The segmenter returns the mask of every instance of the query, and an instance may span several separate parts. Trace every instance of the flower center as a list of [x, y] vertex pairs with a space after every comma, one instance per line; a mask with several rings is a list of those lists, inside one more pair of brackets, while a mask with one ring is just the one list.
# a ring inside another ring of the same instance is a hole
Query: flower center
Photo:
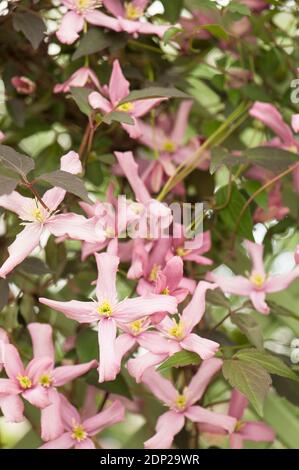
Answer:
[[21, 388], [26, 389], [30, 389], [32, 387], [32, 383], [31, 379], [27, 376], [18, 375], [17, 378], [21, 387]]
[[44, 220], [44, 218], [42, 212], [40, 208], [36, 208], [32, 211], [32, 215], [35, 220], [42, 223]]
[[142, 331], [143, 321], [141, 320], [136, 320], [130, 324], [131, 332], [132, 330], [133, 334], [138, 334]]
[[129, 102], [122, 104], [117, 107], [117, 111], [125, 112], [127, 113], [133, 110], [134, 108], [134, 103], [130, 102]]
[[163, 145], [163, 150], [169, 153], [173, 153], [176, 149], [175, 143], [170, 140], [166, 140]]
[[88, 10], [92, 10], [100, 6], [101, 6], [102, 2], [101, 0], [77, 0], [76, 2], [77, 10], [78, 8], [79, 12], [83, 12]]
[[87, 438], [87, 434], [83, 426], [81, 425], [75, 425], [72, 430], [73, 431], [71, 437], [78, 442], [80, 442], [86, 439]]
[[138, 19], [142, 14], [143, 13], [142, 9], [138, 8], [139, 7], [134, 6], [132, 2], [127, 2], [129, 3], [125, 3], [125, 16], [127, 19], [134, 20]]
[[47, 388], [49, 388], [50, 387], [52, 383], [52, 379], [50, 375], [48, 374], [42, 374], [39, 379], [39, 384], [44, 387]]
[[186, 397], [182, 394], [178, 394], [175, 401], [175, 405], [177, 409], [181, 411], [182, 410], [185, 408], [186, 404]]
[[105, 300], [98, 306], [97, 310], [99, 314], [99, 315], [109, 317], [112, 315], [112, 307], [109, 301]]
[[255, 273], [251, 275], [250, 278], [251, 283], [254, 284], [255, 287], [260, 288], [263, 286], [265, 280], [265, 276], [263, 274], [257, 273]]
[[185, 248], [181, 246], [176, 249], [176, 254], [181, 257], [185, 256], [188, 252], [189, 251], [185, 249]]
[[169, 295], [170, 293], [170, 291], [168, 287], [166, 287], [166, 288], [162, 290], [161, 294], [164, 295]]
[[245, 423], [244, 422], [239, 420], [239, 422], [238, 420], [235, 426], [235, 430], [233, 431], [237, 432], [242, 431], [240, 430], [244, 427]]
[[157, 275], [160, 268], [160, 265], [156, 264], [154, 264], [150, 273], [149, 278], [150, 281], [153, 282], [157, 280]]
[[168, 331], [169, 335], [175, 338], [181, 338], [183, 335], [183, 325], [182, 321], [177, 322], [174, 318], [173, 321], [173, 325]]

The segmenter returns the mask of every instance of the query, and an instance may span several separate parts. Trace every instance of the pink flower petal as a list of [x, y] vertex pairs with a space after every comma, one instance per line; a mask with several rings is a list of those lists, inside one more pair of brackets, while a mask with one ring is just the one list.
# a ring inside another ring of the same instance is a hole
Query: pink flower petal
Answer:
[[284, 144], [288, 146], [292, 146], [294, 139], [291, 130], [284, 122], [281, 115], [273, 105], [268, 103], [259, 102], [255, 102], [249, 113], [254, 118], [259, 120], [272, 130], [275, 134], [279, 136]]
[[111, 426], [121, 421], [124, 419], [125, 409], [123, 405], [120, 401], [115, 401], [103, 411], [92, 417], [84, 421], [83, 425], [90, 436], [94, 435], [100, 432], [107, 427]]
[[52, 335], [52, 328], [49, 324], [35, 323], [37, 322], [28, 324], [28, 329], [30, 334], [33, 345], [33, 353], [35, 358], [45, 356], [50, 357], [54, 362], [55, 354]]
[[59, 437], [44, 444], [39, 448], [42, 449], [69, 449], [74, 446], [75, 442], [72, 438], [71, 436], [71, 432], [68, 432], [63, 434]]
[[112, 71], [109, 84], [109, 94], [112, 104], [114, 107], [118, 105], [118, 103], [128, 95], [130, 90], [129, 83], [125, 78], [122, 71], [118, 60], [114, 60], [113, 65]]
[[185, 422], [185, 419], [183, 414], [172, 411], [168, 411], [159, 417], [156, 428], [156, 434], [151, 438], [144, 443], [145, 448], [150, 449], [167, 449], [171, 447], [173, 440], [175, 435], [179, 433], [183, 427]]
[[196, 402], [201, 398], [207, 387], [212, 380], [215, 374], [220, 371], [223, 363], [221, 359], [216, 358], [213, 358], [203, 361], [197, 372], [193, 377], [189, 385], [187, 390], [187, 394], [188, 404], [192, 404]]
[[99, 382], [110, 381], [115, 379], [120, 370], [120, 363], [117, 356], [116, 351], [115, 345], [116, 337], [116, 323], [112, 318], [108, 319], [105, 318], [100, 321], [98, 327], [99, 346], [100, 354], [100, 362], [98, 370], [99, 372]]
[[244, 427], [241, 428], [240, 433], [244, 440], [249, 440], [257, 442], [273, 442], [275, 438], [275, 431], [269, 426], [265, 423], [256, 421], [249, 421], [245, 423]]
[[97, 361], [95, 360], [89, 361], [91, 362], [81, 364], [73, 365], [69, 365], [57, 367], [53, 370], [52, 375], [54, 383], [53, 385], [57, 387], [62, 386], [71, 381], [83, 375], [93, 368], [97, 366]]
[[63, 17], [59, 28], [56, 33], [57, 37], [61, 43], [67, 44], [71, 44], [75, 42], [79, 37], [79, 32], [82, 31], [84, 24], [84, 20], [82, 16], [78, 14], [74, 11], [69, 11]]
[[160, 374], [153, 369], [155, 368], [149, 368], [143, 375], [142, 381], [161, 402], [169, 406], [173, 405], [177, 396], [177, 392], [173, 385], [170, 381], [166, 379]]
[[234, 418], [227, 415], [222, 414], [211, 411], [203, 408], [199, 406], [190, 406], [185, 413], [185, 416], [189, 419], [194, 422], [201, 423], [205, 423], [221, 427], [230, 433], [234, 431], [237, 420]]
[[180, 105], [178, 110], [177, 111], [174, 126], [171, 133], [171, 141], [177, 144], [178, 146], [182, 144], [184, 139], [187, 126], [188, 122], [189, 115], [193, 104], [193, 100], [184, 100]]
[[58, 392], [54, 389], [49, 391], [51, 404], [43, 409], [41, 411], [41, 436], [44, 441], [51, 441], [58, 438], [64, 431], [64, 427], [61, 416], [61, 405], [59, 396]]
[[23, 398], [27, 400], [29, 403], [38, 408], [42, 409], [50, 405], [51, 403], [48, 395], [48, 391], [43, 387], [42, 386], [38, 386], [33, 388], [25, 390], [22, 394]]
[[204, 360], [212, 358], [218, 350], [220, 346], [217, 342], [207, 339], [195, 334], [191, 333], [184, 338], [180, 343], [182, 348], [196, 353]]
[[116, 274], [118, 269], [119, 261], [119, 257], [106, 253], [102, 253], [100, 254], [95, 254], [96, 262], [97, 263], [98, 275], [96, 287], [96, 294], [99, 301], [109, 301], [113, 305], [117, 302], [116, 279]]
[[25, 375], [25, 369], [22, 362], [18, 351], [15, 346], [11, 345], [12, 344], [8, 344], [5, 346], [4, 355], [4, 365], [7, 376], [13, 381], [16, 381], [16, 377], [19, 375]]
[[154, 295], [145, 297], [141, 297], [129, 298], [122, 301], [118, 304], [115, 310], [115, 317], [121, 321], [126, 323], [161, 311], [166, 312], [173, 314], [177, 312], [177, 302], [175, 297], [168, 295]]
[[181, 318], [184, 326], [184, 330], [186, 334], [192, 331], [195, 326], [199, 323], [205, 311], [205, 301], [206, 291], [209, 289], [214, 289], [218, 286], [215, 284], [211, 284], [204, 281], [199, 282], [193, 295], [192, 299], [188, 305], [183, 311]]
[[43, 298], [39, 298], [39, 302], [46, 305], [54, 310], [61, 312], [68, 317], [81, 323], [91, 323], [99, 319], [95, 312], [95, 306], [94, 302], [83, 302], [74, 300], [67, 302], [61, 302], [49, 299]]
[[22, 399], [17, 395], [11, 395], [2, 397], [0, 392], [0, 408], [7, 422], [15, 422], [13, 423], [23, 422], [25, 418], [23, 414], [24, 410], [24, 405]]
[[100, 93], [96, 92], [91, 92], [88, 97], [88, 101], [90, 105], [93, 109], [98, 109], [105, 113], [109, 113], [112, 109], [112, 107], [108, 100], [101, 95]]
[[240, 392], [236, 389], [233, 389], [231, 395], [228, 414], [240, 420], [242, 417], [245, 409], [248, 405], [248, 401], [246, 397]]
[[151, 368], [161, 363], [168, 358], [168, 353], [157, 354], [152, 352], [148, 352], [131, 359], [127, 363], [127, 368], [130, 374], [134, 378], [137, 383], [143, 382], [144, 373]]
[[250, 294], [250, 298], [252, 303], [255, 308], [255, 309], [261, 313], [266, 315], [270, 313], [270, 309], [265, 301], [265, 292], [263, 291], [253, 290]]

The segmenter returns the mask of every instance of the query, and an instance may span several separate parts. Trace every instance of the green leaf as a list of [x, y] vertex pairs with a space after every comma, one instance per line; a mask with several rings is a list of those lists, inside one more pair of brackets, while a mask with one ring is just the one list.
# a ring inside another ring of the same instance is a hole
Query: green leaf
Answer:
[[46, 26], [43, 20], [37, 13], [26, 10], [27, 11], [17, 11], [13, 16], [13, 26], [16, 31], [21, 31], [30, 42], [33, 48], [37, 49], [43, 38], [46, 30]]
[[177, 34], [183, 32], [183, 31], [181, 28], [177, 27], [171, 27], [164, 33], [163, 40], [163, 44], [167, 44], [172, 40], [174, 39]]
[[235, 1], [231, 1], [227, 6], [227, 9], [233, 13], [237, 13], [243, 16], [251, 16], [251, 12], [249, 8], [245, 5]]
[[127, 383], [122, 374], [118, 374], [118, 375], [115, 380], [111, 381], [107, 381], [105, 382], [100, 384], [100, 388], [110, 393], [117, 394], [121, 395], [130, 399], [132, 399], [132, 395], [131, 394]]
[[196, 365], [200, 364], [201, 360], [199, 355], [193, 352], [183, 350], [178, 352], [174, 354], [160, 365], [157, 370], [164, 372], [173, 367], [182, 367], [190, 365]]
[[54, 186], [58, 186], [75, 195], [86, 202], [91, 202], [88, 196], [88, 194], [83, 181], [77, 176], [65, 171], [61, 170], [56, 170], [51, 172], [42, 174], [43, 175], [38, 176], [38, 180], [42, 180], [48, 182]]
[[12, 148], [8, 146], [4, 145], [0, 145], [0, 163], [6, 168], [24, 177], [35, 167], [35, 163], [33, 159], [23, 154], [17, 152]]
[[3, 175], [0, 174], [0, 196], [1, 196], [5, 194], [9, 194], [13, 191], [14, 191], [18, 184], [19, 180], [15, 178], [13, 178]]
[[66, 251], [64, 243], [56, 243], [55, 237], [51, 236], [48, 241], [45, 250], [46, 258], [46, 262], [49, 267], [54, 274], [54, 277], [57, 281], [62, 273], [66, 265], [67, 261], [66, 255]]
[[287, 151], [282, 149], [271, 147], [256, 147], [258, 148], [249, 149], [245, 150], [242, 154], [247, 160], [247, 162], [261, 166], [274, 172], [279, 173], [287, 169], [291, 165], [298, 162], [298, 155], [292, 152]]
[[49, 130], [45, 131], [37, 132], [32, 135], [26, 137], [22, 139], [19, 143], [19, 148], [26, 153], [30, 153], [33, 157], [37, 157], [40, 153], [55, 142], [56, 138], [56, 134], [54, 130]]
[[2, 278], [0, 280], [0, 311], [7, 305], [9, 293], [9, 285], [7, 280]]
[[250, 363], [258, 364], [270, 373], [294, 380], [299, 382], [299, 376], [294, 372], [279, 358], [270, 354], [270, 353], [264, 351], [260, 351], [253, 349], [244, 349], [237, 352], [234, 356], [234, 358], [237, 358], [242, 361]]
[[96, 332], [88, 328], [85, 328], [78, 333], [76, 344], [76, 349], [80, 362], [88, 362], [92, 360], [98, 360], [99, 358], [98, 336]]
[[162, 0], [162, 3], [164, 8], [164, 12], [163, 17], [168, 21], [171, 23], [175, 23], [179, 19], [182, 7], [183, 7], [183, 0]]
[[81, 87], [71, 87], [70, 90], [71, 96], [74, 100], [82, 113], [88, 116], [93, 112], [92, 108], [89, 104], [88, 99], [88, 97], [91, 92], [91, 90], [87, 88]]
[[263, 415], [263, 404], [269, 390], [271, 383], [271, 376], [259, 365], [245, 362], [238, 360], [231, 359], [229, 360], [225, 360], [222, 369], [225, 379], [229, 382], [231, 386], [237, 389], [246, 396], [258, 414], [261, 416]]
[[150, 87], [145, 89], [139, 90], [135, 90], [130, 93], [118, 104], [120, 105], [129, 102], [131, 102], [143, 99], [160, 98], [160, 97], [171, 98], [190, 98], [190, 96], [183, 92], [175, 88], [169, 87], [170, 88], [158, 87]]
[[241, 160], [240, 157], [233, 156], [227, 149], [220, 147], [216, 147], [211, 150], [211, 154], [210, 173], [213, 174], [217, 169], [223, 165], [228, 166], [226, 167], [231, 168], [234, 166], [239, 164], [244, 163], [244, 159]]
[[8, 99], [6, 102], [6, 106], [9, 113], [13, 121], [18, 127], [23, 128], [25, 123], [26, 116], [24, 100], [16, 98], [11, 98], [13, 99]]
[[89, 55], [100, 51], [108, 47], [111, 43], [111, 37], [109, 36], [101, 30], [97, 28], [90, 28], [83, 36], [79, 43], [78, 47], [72, 57], [72, 60], [76, 60], [84, 56], [88, 56]]
[[224, 307], [228, 309], [230, 308], [230, 303], [228, 299], [226, 298], [224, 294], [220, 288], [217, 288], [212, 290], [208, 290], [206, 294], [206, 301], [212, 304], [212, 305]]
[[[219, 212], [219, 216], [228, 229], [233, 231], [235, 228], [235, 224], [246, 202], [245, 198], [238, 189], [234, 183], [232, 186], [230, 201], [228, 205], [223, 209]], [[250, 240], [253, 240], [252, 232], [253, 230], [253, 226], [252, 217], [249, 208], [247, 208], [242, 217], [242, 221], [238, 228], [238, 234], [241, 236]], [[223, 185], [216, 193], [216, 197], [217, 205], [222, 205], [226, 203], [227, 199], [228, 187]]]
[[134, 124], [134, 120], [132, 118], [128, 113], [119, 111], [113, 111], [109, 113], [102, 118], [102, 121], [107, 124], [110, 125], [113, 121], [126, 124], [132, 125]]
[[202, 25], [199, 27], [211, 33], [215, 38], [223, 40], [227, 40], [229, 39], [229, 35], [221, 25], [217, 24], [205, 24], [207, 25]]
[[263, 339], [262, 330], [260, 324], [249, 314], [234, 313], [236, 314], [231, 315], [231, 321], [244, 333], [251, 343], [259, 349], [263, 349]]
[[28, 257], [16, 268], [28, 274], [41, 275], [47, 274], [51, 272], [48, 267], [43, 261], [38, 258], [32, 257]]

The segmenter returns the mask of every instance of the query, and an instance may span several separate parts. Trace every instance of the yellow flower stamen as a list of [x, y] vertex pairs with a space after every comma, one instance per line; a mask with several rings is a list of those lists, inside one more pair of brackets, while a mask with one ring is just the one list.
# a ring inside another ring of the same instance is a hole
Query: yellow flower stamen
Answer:
[[237, 422], [235, 426], [235, 432], [237, 432], [242, 431], [240, 430], [244, 427], [245, 423], [242, 421], [237, 421]]
[[135, 6], [130, 2], [126, 3], [125, 4], [125, 17], [130, 20], [135, 20], [139, 18], [142, 14], [143, 13], [141, 9]]
[[137, 320], [133, 322], [130, 325], [131, 330], [133, 334], [138, 334], [142, 331], [143, 321], [141, 320]]
[[31, 379], [27, 376], [18, 375], [17, 378], [21, 387], [21, 388], [26, 389], [30, 389], [32, 387], [32, 383]]
[[49, 388], [50, 387], [52, 383], [52, 379], [50, 375], [48, 374], [42, 374], [39, 378], [39, 384], [44, 387], [47, 388]]
[[260, 288], [262, 287], [265, 281], [265, 276], [263, 274], [257, 273], [255, 273], [250, 276], [250, 281], [255, 287]]
[[179, 410], [183, 410], [185, 408], [186, 404], [186, 397], [182, 394], [178, 394], [176, 399], [175, 402], [175, 407]]
[[173, 325], [168, 331], [169, 335], [177, 339], [182, 337], [183, 335], [183, 325], [182, 321], [177, 322], [174, 318], [173, 321]]
[[125, 112], [127, 113], [133, 110], [134, 108], [134, 103], [128, 102], [123, 104], [122, 104], [117, 107], [117, 111]]
[[98, 312], [101, 316], [103, 316], [110, 317], [112, 314], [112, 307], [109, 301], [105, 300], [98, 306], [97, 310]]
[[164, 295], [169, 295], [170, 293], [170, 291], [168, 287], [166, 287], [166, 288], [162, 290], [161, 294]]
[[72, 430], [73, 431], [71, 437], [78, 442], [81, 442], [87, 438], [87, 434], [83, 426], [81, 425], [75, 425]]
[[42, 213], [42, 210], [40, 208], [36, 208], [32, 211], [32, 215], [35, 220], [42, 223], [44, 221], [44, 217]]
[[185, 256], [188, 252], [189, 251], [185, 249], [185, 248], [181, 246], [176, 249], [176, 254], [181, 257]]
[[151, 271], [149, 276], [149, 280], [152, 282], [155, 282], [157, 280], [157, 276], [158, 272], [160, 269], [160, 265], [156, 264], [154, 264]]
[[91, 10], [102, 5], [102, 1], [100, 0], [77, 0], [76, 4], [79, 11], [82, 11]]
[[163, 149], [165, 152], [172, 153], [176, 150], [176, 146], [175, 143], [170, 140], [166, 140], [163, 145]]

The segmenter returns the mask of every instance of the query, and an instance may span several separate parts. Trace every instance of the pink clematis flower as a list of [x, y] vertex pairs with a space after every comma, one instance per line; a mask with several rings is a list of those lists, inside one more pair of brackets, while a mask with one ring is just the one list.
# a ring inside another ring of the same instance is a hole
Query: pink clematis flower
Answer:
[[23, 412], [24, 406], [20, 396], [35, 406], [42, 409], [50, 404], [50, 400], [46, 390], [40, 383], [39, 379], [48, 369], [52, 364], [52, 359], [48, 357], [35, 358], [29, 362], [26, 368], [24, 367], [18, 352], [16, 348], [10, 344], [6, 344], [4, 350], [4, 367], [8, 378], [0, 378], [0, 404], [3, 414], [8, 421], [19, 422], [24, 420]]
[[[142, 174], [142, 179], [153, 192], [159, 192], [167, 178], [172, 176], [175, 172], [176, 168], [176, 164], [181, 164], [198, 149], [200, 143], [198, 138], [193, 138], [186, 143], [184, 141], [185, 133], [192, 104], [191, 100], [186, 100], [181, 103], [177, 112], [175, 120], [162, 116], [162, 118], [157, 120], [158, 125], [153, 127], [141, 121], [139, 123], [141, 134], [138, 140], [148, 147], [154, 150], [157, 157], [148, 163]], [[207, 169], [207, 160], [199, 165], [200, 168]], [[176, 191], [182, 193], [182, 187], [177, 187]]]
[[[230, 443], [230, 447], [234, 449], [239, 449], [243, 447], [244, 441], [265, 442], [273, 442], [275, 438], [275, 432], [271, 427], [264, 423], [259, 421], [247, 421], [241, 420], [245, 409], [248, 405], [248, 401], [246, 397], [237, 390], [235, 388], [232, 392], [229, 406], [228, 415], [237, 419], [234, 431], [229, 437]], [[199, 427], [200, 432], [206, 432], [214, 434], [224, 434], [224, 431], [219, 427], [209, 424], [200, 424]]]
[[290, 211], [288, 207], [283, 206], [281, 194], [281, 183], [279, 180], [270, 191], [268, 197], [268, 205], [266, 210], [261, 207], [257, 208], [254, 213], [254, 222], [263, 222], [274, 219], [278, 220], [282, 220]]
[[81, 87], [90, 86], [99, 90], [101, 90], [101, 87], [96, 75], [89, 67], [81, 67], [72, 74], [64, 83], [60, 84], [56, 84], [54, 88], [54, 93], [65, 93], [69, 92], [71, 87]]
[[1, 328], [0, 329], [0, 372], [2, 371], [4, 362], [4, 353], [5, 345], [9, 343], [9, 339], [7, 334], [5, 330]]
[[263, 245], [256, 244], [245, 239], [244, 245], [252, 261], [252, 269], [248, 278], [240, 275], [234, 276], [220, 276], [212, 272], [211, 272], [206, 275], [206, 279], [216, 283], [225, 293], [229, 293], [237, 295], [248, 296], [256, 310], [263, 314], [269, 314], [270, 310], [265, 300], [266, 294], [269, 293], [278, 292], [287, 288], [299, 275], [299, 266], [296, 267], [287, 274], [272, 276], [267, 276], [265, 272], [263, 261]]
[[200, 336], [192, 332], [203, 316], [205, 311], [205, 295], [207, 290], [216, 288], [217, 286], [203, 281], [199, 282], [192, 299], [177, 321], [168, 317], [164, 318], [156, 327], [163, 335], [167, 340], [156, 341], [156, 345], [153, 349], [148, 341], [148, 348], [144, 342], [142, 346], [151, 351], [128, 361], [127, 366], [130, 374], [134, 377], [137, 382], [141, 380], [144, 373], [149, 367], [159, 364], [173, 354], [182, 350], [192, 351], [198, 354], [201, 358], [205, 360], [213, 357], [219, 348], [219, 344], [215, 342]]
[[172, 241], [171, 252], [173, 256], [175, 254], [181, 257], [183, 261], [192, 261], [198, 264], [203, 265], [209, 265], [214, 264], [212, 260], [202, 255], [210, 250], [212, 245], [211, 240], [211, 236], [210, 231], [200, 233], [193, 238], [187, 238], [186, 233], [185, 227], [175, 222]]
[[95, 254], [98, 268], [98, 277], [96, 287], [96, 293], [97, 301], [89, 302], [83, 302], [74, 300], [67, 302], [61, 302], [43, 298], [39, 298], [40, 302], [50, 307], [63, 313], [68, 317], [82, 323], [97, 323], [98, 327], [100, 358], [99, 371], [99, 382], [114, 380], [120, 369], [120, 365], [115, 348], [115, 344], [118, 322], [125, 323], [129, 323], [142, 317], [156, 313], [158, 311], [164, 310], [172, 314], [177, 311], [177, 303], [175, 298], [171, 296], [157, 295], [152, 295], [145, 297], [138, 297], [119, 301], [117, 297], [116, 284], [116, 274], [119, 262], [119, 257], [107, 253]]
[[92, 92], [88, 98], [90, 105], [95, 109], [100, 111], [105, 114], [107, 114], [113, 111], [118, 111], [126, 113], [133, 119], [134, 123], [132, 125], [123, 123], [121, 124], [132, 139], [140, 138], [141, 132], [138, 119], [146, 114], [155, 106], [168, 98], [141, 99], [131, 102], [121, 103], [130, 93], [129, 83], [125, 78], [123, 74], [118, 60], [114, 60], [112, 71], [107, 91], [107, 97], [97, 92]]
[[36, 84], [31, 80], [27, 77], [21, 76], [15, 76], [11, 78], [11, 82], [14, 88], [16, 89], [17, 93], [24, 95], [29, 95], [34, 93], [36, 89]]
[[[294, 135], [291, 128], [284, 122], [282, 117], [278, 110], [272, 105], [268, 103], [259, 102], [255, 102], [249, 112], [252, 117], [260, 121], [274, 132], [278, 136], [265, 144], [268, 146], [277, 147], [296, 153], [299, 153], [299, 144]], [[293, 170], [293, 181], [295, 190], [299, 193], [299, 167]], [[295, 124], [293, 129], [296, 133], [296, 119], [292, 119], [292, 125]]]
[[[46, 230], [58, 237], [67, 235], [71, 238], [78, 240], [86, 240], [92, 242], [96, 240], [97, 236], [95, 232], [94, 223], [92, 219], [86, 219], [82, 216], [74, 213], [62, 214], [56, 214], [56, 209], [63, 200], [66, 192], [63, 188], [55, 187], [45, 192], [42, 199], [49, 211], [44, 208], [39, 201], [32, 198], [24, 197], [14, 190], [11, 194], [0, 196], [0, 206], [17, 214], [23, 222], [21, 223], [26, 226], [17, 236], [15, 240], [8, 248], [9, 256], [0, 269], [0, 277], [4, 278], [34, 250], [39, 244], [40, 239], [42, 235]], [[80, 172], [82, 169], [78, 154], [72, 151], [61, 158], [61, 170], [75, 174]]]
[[[162, 38], [170, 26], [168, 25], [154, 25], [148, 22], [138, 20], [142, 17], [149, 2], [149, 0], [135, 0], [124, 2], [121, 0], [103, 0], [103, 4], [112, 15], [117, 19], [119, 31], [124, 31], [136, 37], [140, 34], [149, 34], [156, 35]], [[102, 26], [109, 28], [109, 24], [103, 21]]]
[[39, 448], [42, 449], [68, 449], [72, 448], [79, 449], [94, 449], [95, 446], [91, 438], [106, 428], [123, 420], [124, 418], [124, 407], [119, 401], [115, 401], [103, 411], [97, 414], [89, 416], [81, 416], [73, 405], [61, 394], [62, 412], [62, 418], [65, 431], [56, 439], [50, 441]]
[[216, 358], [212, 358], [203, 362], [189, 384], [182, 393], [176, 390], [172, 383], [163, 377], [153, 369], [150, 369], [144, 374], [143, 381], [156, 397], [164, 404], [169, 407], [168, 411], [159, 417], [156, 427], [156, 434], [144, 443], [145, 447], [151, 449], [166, 449], [171, 447], [175, 435], [179, 433], [184, 426], [186, 418], [196, 423], [204, 423], [216, 425], [230, 433], [234, 431], [237, 420], [233, 417], [214, 412], [195, 404], [202, 396], [205, 390], [215, 374], [221, 369], [222, 364], [222, 360]]
[[54, 367], [55, 359], [54, 347], [52, 337], [52, 329], [50, 325], [38, 323], [32, 323], [28, 325], [29, 332], [32, 340], [33, 346], [34, 359], [38, 360], [45, 357], [50, 358], [52, 362], [48, 367], [44, 369], [42, 374], [37, 378], [39, 383], [46, 393], [50, 402], [50, 404], [41, 410], [41, 438], [46, 441], [55, 439], [62, 433], [64, 429], [61, 417], [61, 408], [60, 395], [57, 390], [57, 388], [85, 374], [92, 368], [97, 367], [97, 361], [93, 360], [87, 363]]

